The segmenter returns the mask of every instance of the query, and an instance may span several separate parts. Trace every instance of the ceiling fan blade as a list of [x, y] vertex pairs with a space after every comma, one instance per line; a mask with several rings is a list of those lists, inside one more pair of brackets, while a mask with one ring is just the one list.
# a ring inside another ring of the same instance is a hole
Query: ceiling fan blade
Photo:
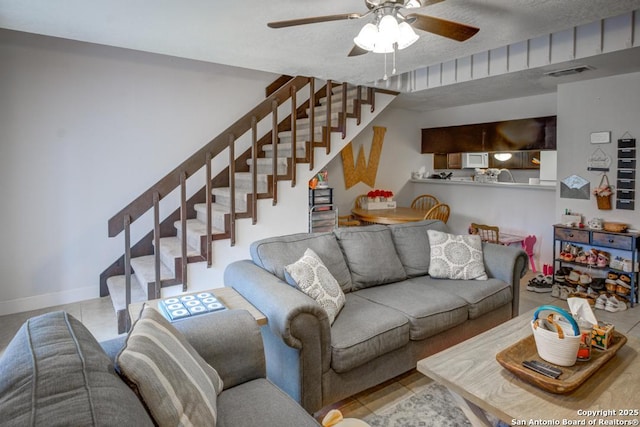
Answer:
[[267, 24], [270, 28], [282, 28], [294, 26], [325, 22], [341, 20], [356, 19], [360, 18], [362, 15], [355, 13], [349, 13], [343, 14], [321, 16], [304, 18], [281, 21], [271, 22]]
[[362, 55], [367, 53], [370, 52], [364, 49], [363, 49], [356, 45], [354, 45], [354, 46], [350, 52], [349, 51], [348, 57], [350, 57]]
[[413, 13], [406, 16], [408, 20], [416, 19], [411, 24], [414, 28], [458, 41], [464, 41], [470, 38], [478, 32], [479, 28], [435, 17]]

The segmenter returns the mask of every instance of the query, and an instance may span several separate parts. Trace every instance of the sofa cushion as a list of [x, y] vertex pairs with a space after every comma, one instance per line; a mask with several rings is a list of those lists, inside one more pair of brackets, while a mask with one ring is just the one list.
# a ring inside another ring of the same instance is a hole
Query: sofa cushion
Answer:
[[26, 321], [11, 341], [0, 359], [0, 411], [3, 426], [57, 426], [138, 425], [153, 426], [152, 422], [141, 402], [116, 373], [112, 362], [83, 324], [67, 313], [59, 311], [32, 318]]
[[[387, 226], [377, 225], [363, 227], [349, 227], [339, 228], [334, 231], [337, 237], [351, 274], [353, 290], [404, 280], [407, 276], [405, 271], [396, 251], [390, 231]], [[374, 258], [370, 254], [375, 254]]]
[[480, 280], [486, 280], [488, 277], [485, 271], [481, 238], [477, 235], [455, 235], [434, 230], [427, 230], [430, 243], [430, 254], [429, 275], [435, 278], [458, 279], [469, 280], [473, 279]]
[[340, 285], [344, 292], [349, 292], [352, 286], [351, 275], [337, 241], [334, 233], [301, 233], [264, 239], [252, 243], [250, 247], [250, 253], [254, 263], [285, 281], [284, 267], [298, 260], [308, 248], [312, 249], [323, 261], [325, 265]]
[[428, 273], [430, 257], [430, 247], [427, 230], [431, 229], [444, 232], [448, 231], [446, 224], [438, 220], [426, 220], [392, 225], [388, 227], [391, 231], [396, 250], [403, 266], [408, 277], [413, 277], [427, 275]]
[[256, 379], [225, 390], [219, 395], [218, 400], [219, 413], [217, 427], [256, 426], [303, 427], [318, 427], [319, 425], [304, 409], [290, 397], [266, 379]]
[[355, 294], [383, 306], [388, 307], [403, 314], [409, 320], [411, 340], [421, 340], [427, 338], [464, 322], [468, 319], [468, 304], [463, 298], [447, 290], [437, 289], [429, 285], [430, 279], [426, 276], [410, 279], [402, 282], [360, 290]]
[[161, 425], [206, 425], [215, 426], [217, 417], [216, 398], [224, 386], [216, 370], [206, 363], [181, 333], [176, 330], [159, 312], [152, 308], [146, 306], [140, 317], [132, 327], [122, 350], [116, 358], [119, 370], [140, 394], [152, 416]]
[[315, 300], [327, 312], [330, 324], [334, 322], [336, 316], [342, 308], [345, 301], [345, 297], [342, 289], [318, 256], [313, 250], [307, 249], [302, 257], [296, 262], [285, 267], [285, 276], [289, 283], [293, 282], [301, 291]]
[[345, 372], [364, 364], [386, 353], [406, 345], [409, 341], [409, 324], [407, 318], [401, 313], [388, 307], [380, 305], [351, 293], [346, 295], [346, 304], [331, 328], [331, 349], [332, 353], [331, 366], [338, 373]]
[[427, 279], [428, 285], [433, 288], [444, 292], [448, 292], [456, 295], [465, 300], [468, 304], [469, 318], [474, 319], [506, 304], [511, 304], [513, 297], [512, 289], [510, 285], [498, 279], [489, 279], [485, 281], [445, 280], [441, 279]]

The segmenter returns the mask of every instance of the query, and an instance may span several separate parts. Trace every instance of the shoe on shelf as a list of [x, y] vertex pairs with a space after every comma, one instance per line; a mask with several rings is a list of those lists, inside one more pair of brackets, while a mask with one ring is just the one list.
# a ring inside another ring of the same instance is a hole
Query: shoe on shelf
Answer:
[[552, 289], [553, 285], [548, 283], [545, 281], [546, 282], [538, 283], [535, 288], [534, 291], [538, 293], [545, 293], [552, 292]]
[[557, 282], [556, 284], [552, 285], [551, 292], [551, 296], [556, 298], [560, 298], [562, 285], [561, 287]]
[[573, 292], [573, 289], [565, 286], [562, 286], [560, 292], [560, 299], [563, 300], [567, 300], [567, 299], [571, 292]]

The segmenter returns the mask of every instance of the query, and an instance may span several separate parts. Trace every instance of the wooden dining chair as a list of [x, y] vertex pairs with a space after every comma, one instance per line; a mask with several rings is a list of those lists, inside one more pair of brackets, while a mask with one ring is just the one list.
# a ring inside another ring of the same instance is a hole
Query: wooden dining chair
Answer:
[[[338, 227], [358, 226], [363, 225], [363, 222], [355, 218], [353, 215], [349, 214], [350, 215], [338, 216]], [[367, 198], [367, 194], [361, 194], [356, 197], [354, 204], [355, 208], [363, 208]]]
[[433, 219], [440, 220], [445, 223], [447, 222], [450, 214], [450, 209], [449, 205], [442, 203], [438, 203], [433, 207], [425, 214], [424, 219]]
[[470, 227], [473, 234], [477, 234], [481, 236], [481, 240], [488, 242], [499, 244], [499, 226], [493, 226], [482, 224], [471, 223]]
[[413, 200], [411, 204], [411, 208], [421, 210], [428, 211], [440, 202], [436, 197], [428, 194], [424, 194], [417, 197]]

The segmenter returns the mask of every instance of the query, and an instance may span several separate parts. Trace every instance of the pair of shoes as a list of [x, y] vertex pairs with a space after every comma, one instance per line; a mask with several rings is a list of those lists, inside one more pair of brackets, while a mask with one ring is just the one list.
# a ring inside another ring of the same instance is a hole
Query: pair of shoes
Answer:
[[610, 297], [605, 306], [605, 310], [610, 312], [614, 312], [623, 311], [627, 309], [627, 304], [625, 301], [621, 301], [614, 297]]
[[553, 276], [549, 275], [538, 274], [535, 278], [531, 279], [527, 285], [526, 284], [526, 289], [529, 291], [541, 293], [546, 292], [551, 292], [553, 283]]
[[596, 309], [600, 309], [605, 310], [606, 305], [609, 299], [609, 298], [606, 293], [603, 293], [597, 298], [594, 306]]
[[552, 285], [551, 292], [551, 296], [556, 298], [560, 298], [562, 286], [556, 283], [557, 284]]

